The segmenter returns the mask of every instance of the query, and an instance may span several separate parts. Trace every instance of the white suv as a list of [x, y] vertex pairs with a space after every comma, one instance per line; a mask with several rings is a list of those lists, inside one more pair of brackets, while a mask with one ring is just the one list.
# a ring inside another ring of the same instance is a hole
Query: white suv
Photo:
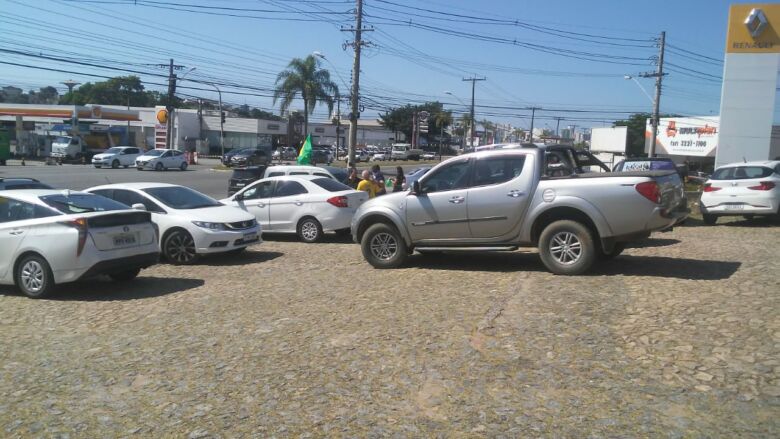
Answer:
[[756, 215], [775, 215], [780, 217], [780, 161], [760, 161], [754, 162], [734, 163], [719, 167], [705, 183], [703, 187], [700, 203], [700, 209], [705, 223], [709, 225], [715, 224], [718, 216], [730, 216], [741, 215], [748, 219]]
[[121, 166], [125, 168], [135, 165], [136, 158], [141, 155], [141, 151], [139, 148], [126, 146], [118, 146], [110, 148], [104, 152], [96, 155], [92, 157], [92, 163], [96, 168], [100, 168], [104, 166], [115, 169]]
[[148, 212], [134, 211], [121, 204], [97, 195], [63, 190], [25, 189], [0, 192], [0, 284], [15, 285], [26, 295], [37, 299], [51, 293], [56, 284], [70, 282], [95, 275], [106, 274], [118, 281], [132, 280], [141, 270], [156, 263], [159, 257], [157, 249], [157, 233]]

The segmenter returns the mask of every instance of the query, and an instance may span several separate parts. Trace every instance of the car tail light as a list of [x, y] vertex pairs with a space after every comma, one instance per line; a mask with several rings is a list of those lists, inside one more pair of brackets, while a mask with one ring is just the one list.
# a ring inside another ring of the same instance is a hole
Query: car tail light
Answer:
[[751, 186], [747, 189], [763, 191], [767, 191], [772, 189], [776, 186], [774, 182], [766, 181], [764, 181], [759, 183], [759, 185], [755, 186]]
[[718, 191], [722, 189], [721, 187], [716, 187], [711, 185], [713, 184], [710, 183], [706, 183], [703, 187], [703, 192], [713, 192]]
[[85, 218], [78, 218], [73, 220], [60, 222], [61, 224], [75, 228], [78, 230], [78, 240], [77, 251], [76, 256], [80, 256], [84, 248], [86, 242], [88, 230], [87, 219]]
[[652, 202], [660, 205], [661, 199], [661, 194], [658, 185], [655, 181], [649, 181], [640, 183], [635, 186], [637, 192]]
[[348, 206], [348, 198], [345, 196], [336, 196], [328, 199], [327, 198], [327, 202], [336, 207], [343, 208], [347, 208]]

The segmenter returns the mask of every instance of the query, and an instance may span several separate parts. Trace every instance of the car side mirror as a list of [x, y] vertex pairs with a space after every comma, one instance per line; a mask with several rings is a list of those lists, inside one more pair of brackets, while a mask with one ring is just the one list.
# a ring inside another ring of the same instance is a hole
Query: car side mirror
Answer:
[[147, 210], [144, 204], [140, 203], [136, 203], [131, 206], [132, 210], [145, 211]]
[[244, 200], [244, 197], [243, 193], [238, 193], [234, 195], [234, 200], [236, 201], [240, 201]]
[[413, 183], [413, 188], [411, 193], [417, 195], [424, 195], [424, 193], [422, 190], [419, 180], [415, 180]]

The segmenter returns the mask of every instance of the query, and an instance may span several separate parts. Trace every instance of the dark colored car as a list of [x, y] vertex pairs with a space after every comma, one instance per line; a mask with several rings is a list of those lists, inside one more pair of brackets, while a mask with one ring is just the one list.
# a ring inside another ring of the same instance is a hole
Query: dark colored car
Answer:
[[613, 172], [648, 170], [676, 170], [683, 182], [688, 175], [688, 166], [684, 164], [676, 164], [669, 158], [653, 157], [651, 158], [628, 158], [617, 163], [613, 168]]
[[263, 178], [267, 166], [251, 166], [253, 167], [239, 168], [234, 169], [229, 180], [228, 189], [228, 196], [232, 195], [245, 187], [255, 181]]
[[340, 182], [345, 184], [348, 177], [348, 170], [345, 168], [336, 167], [332, 166], [323, 166], [322, 168], [330, 172], [336, 180]]
[[0, 190], [29, 189], [53, 189], [52, 187], [43, 183], [36, 179], [32, 178], [4, 178], [0, 177]]
[[267, 165], [270, 159], [265, 150], [252, 148], [253, 149], [246, 149], [238, 152], [231, 157], [231, 165], [236, 167], [264, 165]]
[[332, 155], [328, 149], [320, 147], [313, 147], [312, 150], [311, 160], [312, 164], [328, 164], [332, 163]]
[[228, 166], [228, 167], [232, 166], [232, 162], [231, 161], [233, 156], [238, 153], [251, 148], [236, 148], [226, 153], [221, 157], [221, 161], [224, 166]]

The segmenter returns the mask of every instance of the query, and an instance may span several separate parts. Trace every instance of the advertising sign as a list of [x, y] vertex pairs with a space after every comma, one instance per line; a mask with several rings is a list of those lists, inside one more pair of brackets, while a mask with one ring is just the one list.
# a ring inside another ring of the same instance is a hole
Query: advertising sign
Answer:
[[167, 125], [168, 113], [164, 106], [158, 106], [154, 108], [157, 121], [155, 125], [154, 148], [167, 148]]
[[[702, 116], [700, 117], [674, 118], [662, 118], [659, 123], [657, 140], [655, 150], [656, 154], [704, 157], [714, 157], [718, 145], [719, 125], [719, 116]], [[652, 129], [651, 120], [647, 119], [645, 138], [645, 152], [649, 152], [649, 148], [652, 141]]]
[[612, 152], [614, 153], [625, 154], [627, 141], [627, 126], [617, 126], [619, 127], [603, 128], [593, 128], [591, 131], [591, 145], [590, 150], [600, 152]]

